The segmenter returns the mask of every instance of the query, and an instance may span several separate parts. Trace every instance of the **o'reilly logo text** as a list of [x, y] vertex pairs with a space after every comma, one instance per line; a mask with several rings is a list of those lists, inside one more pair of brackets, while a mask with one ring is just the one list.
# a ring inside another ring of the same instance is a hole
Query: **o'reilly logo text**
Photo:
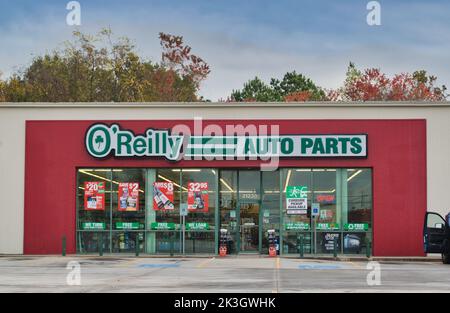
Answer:
[[341, 157], [367, 157], [367, 136], [363, 134], [293, 135], [234, 135], [230, 136], [224, 135], [172, 135], [169, 130], [147, 129], [143, 134], [135, 135], [132, 131], [121, 129], [118, 124], [107, 125], [101, 124], [95, 124], [90, 127], [86, 134], [86, 148], [91, 156], [98, 158], [102, 158], [112, 155], [118, 157], [164, 157], [169, 160], [178, 160], [182, 158], [186, 160], [199, 159], [215, 160], [254, 159], [282, 158]]
[[119, 125], [115, 124], [109, 126], [102, 124], [95, 124], [90, 127], [86, 135], [86, 148], [90, 155], [96, 158], [104, 158], [112, 153], [118, 157], [164, 157], [170, 160], [178, 160], [182, 145], [183, 136], [173, 136], [166, 130], [159, 130], [147, 129], [144, 135], [136, 135], [132, 132], [128, 130], [121, 130]]

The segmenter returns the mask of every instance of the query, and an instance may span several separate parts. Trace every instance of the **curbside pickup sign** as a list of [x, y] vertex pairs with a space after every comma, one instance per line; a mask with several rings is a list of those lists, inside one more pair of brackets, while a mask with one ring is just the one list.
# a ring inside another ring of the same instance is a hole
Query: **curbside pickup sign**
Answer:
[[259, 158], [263, 159], [276, 157], [285, 158], [293, 157], [308, 158], [333, 157], [367, 157], [367, 134], [335, 134], [313, 135], [294, 135], [218, 136], [192, 136], [172, 134], [171, 130], [165, 129], [155, 129], [149, 128], [142, 134], [135, 135], [132, 131], [121, 128], [119, 124], [106, 125], [98, 123], [91, 126], [87, 129], [85, 140], [85, 146], [89, 154], [95, 158], [103, 158], [111, 156], [118, 157], [162, 157], [172, 161], [208, 158], [214, 159]]
[[307, 214], [307, 210], [308, 206], [307, 202], [307, 186], [286, 186], [286, 198], [287, 214]]

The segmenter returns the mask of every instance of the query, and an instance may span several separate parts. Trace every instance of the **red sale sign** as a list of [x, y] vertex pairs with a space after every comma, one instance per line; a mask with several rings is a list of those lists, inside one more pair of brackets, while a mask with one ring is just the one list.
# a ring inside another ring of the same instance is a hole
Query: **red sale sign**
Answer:
[[105, 209], [105, 182], [85, 182], [84, 185], [84, 210], [97, 211], [95, 210], [102, 211]]
[[118, 211], [139, 211], [139, 183], [124, 182], [126, 183], [119, 183], [118, 198]]
[[189, 182], [188, 185], [188, 210], [192, 212], [204, 212], [204, 213], [208, 212], [208, 183], [206, 182]]
[[153, 182], [153, 209], [157, 211], [158, 210], [174, 210], [174, 184], [170, 182]]

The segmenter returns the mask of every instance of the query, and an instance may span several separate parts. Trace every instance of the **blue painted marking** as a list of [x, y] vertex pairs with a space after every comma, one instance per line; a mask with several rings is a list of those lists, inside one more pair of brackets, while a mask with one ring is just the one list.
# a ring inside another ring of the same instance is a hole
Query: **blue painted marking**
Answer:
[[343, 267], [339, 265], [333, 265], [315, 264], [300, 264], [298, 268], [302, 270], [331, 270], [342, 269]]

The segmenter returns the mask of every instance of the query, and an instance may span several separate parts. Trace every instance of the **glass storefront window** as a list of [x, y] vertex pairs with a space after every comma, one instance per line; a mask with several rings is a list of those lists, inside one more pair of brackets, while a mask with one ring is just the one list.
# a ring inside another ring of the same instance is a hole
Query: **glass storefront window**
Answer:
[[113, 169], [112, 174], [112, 229], [123, 231], [125, 230], [130, 231], [143, 230], [145, 226], [145, 170], [141, 169]]
[[180, 214], [181, 192], [181, 169], [147, 169], [147, 186], [151, 189], [150, 200], [147, 209], [147, 230], [151, 230], [147, 233], [146, 240], [146, 253], [155, 254], [182, 253], [181, 233], [181, 219]]
[[227, 245], [228, 253], [233, 254], [237, 252], [237, 238], [239, 230], [237, 223], [238, 223], [238, 215], [237, 205], [238, 201], [237, 197], [238, 191], [238, 172], [231, 170], [221, 170], [219, 180], [219, 190], [220, 198], [219, 196], [220, 214], [220, 229], [226, 229], [228, 232]]
[[269, 172], [262, 172], [262, 199], [261, 203], [262, 217], [262, 253], [268, 253], [269, 246], [268, 241], [268, 230], [275, 230], [276, 236], [279, 239], [280, 225], [280, 211], [279, 207], [280, 203], [280, 186], [279, 182], [280, 176], [280, 171], [271, 171]]
[[286, 193], [288, 186], [306, 186], [307, 190], [307, 201], [308, 211], [310, 207], [312, 195], [312, 169], [283, 169], [282, 172], [282, 185], [283, 189], [282, 206], [282, 210], [284, 213], [284, 217], [285, 229], [287, 224], [292, 223], [302, 223], [307, 224], [310, 228], [310, 219], [308, 214], [287, 214]]
[[[355, 254], [364, 254], [367, 247], [367, 242], [372, 240], [372, 170], [368, 168], [286, 168], [271, 172], [245, 169], [233, 170], [212, 169], [208, 168], [193, 169], [85, 168], [80, 168], [77, 175], [77, 253], [98, 253], [101, 246], [104, 253], [134, 253], [137, 247], [141, 253], [155, 254], [182, 253], [193, 254], [197, 253], [212, 254], [218, 251], [219, 229], [226, 229], [228, 233], [227, 245], [229, 253], [253, 252], [268, 253], [268, 231], [274, 229], [282, 254], [300, 253], [301, 242], [304, 254], [333, 254], [335, 241], [338, 253]], [[301, 193], [298, 210], [287, 210], [287, 190], [291, 190], [291, 198], [300, 189]], [[185, 221], [185, 236], [183, 241], [181, 208], [189, 208]], [[312, 215], [312, 207], [319, 208], [317, 216]]]
[[197, 254], [195, 253], [209, 254], [214, 253], [215, 247], [215, 236], [214, 232], [210, 231], [209, 232], [205, 231], [201, 232], [197, 231], [186, 232], [185, 247], [185, 252], [189, 254]]
[[190, 225], [193, 223], [206, 223], [208, 227], [204, 230], [215, 230], [216, 190], [216, 178], [218, 174], [216, 170], [212, 169], [183, 169], [181, 179], [183, 184], [182, 191], [182, 202], [188, 204], [189, 215], [186, 218], [186, 223]]
[[261, 172], [253, 170], [239, 170], [239, 200], [242, 202], [255, 202], [260, 200], [261, 191], [260, 184], [260, 178]]
[[317, 224], [334, 224], [333, 228], [340, 228], [340, 213], [336, 206], [336, 169], [313, 169], [312, 172], [313, 176], [312, 181], [313, 179], [312, 201], [319, 204], [320, 208], [319, 215], [317, 219]]
[[372, 204], [372, 174], [370, 169], [348, 169], [346, 174], [347, 178], [347, 197], [344, 196], [344, 203], [346, 203], [347, 210], [347, 214], [343, 216], [345, 223], [363, 223], [368, 224], [369, 228], [371, 228]]
[[112, 232], [112, 253], [136, 253], [136, 244], [139, 244], [139, 251], [144, 252], [144, 232], [129, 231], [123, 232], [117, 231]]
[[[283, 224], [283, 253], [298, 253], [299, 249], [300, 236], [302, 236], [304, 253], [328, 254], [334, 252], [334, 241], [336, 240], [336, 246], [338, 253], [347, 253], [351, 254], [364, 253], [366, 246], [366, 239], [371, 240], [372, 190], [371, 182], [372, 176], [371, 169], [347, 169], [317, 168], [309, 169], [301, 168], [299, 169], [282, 169], [281, 182], [284, 189], [282, 200]], [[287, 214], [286, 205], [286, 190], [288, 186], [307, 186], [307, 214], [297, 214], [293, 215]], [[317, 217], [312, 216], [311, 212], [312, 204], [319, 208]]]
[[[152, 251], [152, 253], [160, 254], [164, 254], [179, 253], [181, 250], [181, 241], [180, 232], [168, 231], [158, 231], [156, 232], [152, 232], [151, 235], [154, 235], [156, 240], [155, 241], [156, 244], [155, 251]], [[149, 253], [149, 251], [146, 252]]]
[[100, 232], [92, 231], [79, 231], [77, 234], [77, 251], [80, 253], [99, 253], [100, 248], [101, 244], [103, 247], [103, 251], [106, 253], [110, 251], [110, 233], [104, 231]]
[[112, 172], [110, 169], [81, 169], [78, 171], [77, 190], [77, 204], [78, 230], [110, 230], [110, 224], [111, 184]]
[[179, 169], [156, 169], [156, 182], [167, 183], [173, 183], [173, 203], [174, 207], [173, 210], [169, 210], [161, 209], [155, 210], [152, 203], [152, 209], [156, 213], [156, 217], [155, 222], [168, 223], [173, 223], [178, 227], [180, 223], [180, 216], [179, 212], [181, 195], [180, 193], [181, 187], [180, 185], [181, 173]]
[[77, 239], [77, 251], [80, 253], [94, 253], [98, 252], [101, 244], [104, 252], [109, 252], [110, 248], [111, 208], [111, 183], [112, 173], [111, 169], [79, 169], [77, 179]]
[[372, 241], [372, 205], [373, 201], [372, 196], [372, 173], [371, 169], [347, 169], [344, 173], [344, 177], [347, 182], [346, 186], [347, 190], [343, 197], [343, 222], [344, 226], [343, 243], [343, 252], [350, 254], [365, 254], [367, 247], [367, 241]]
[[289, 186], [302, 186], [306, 187], [307, 193], [307, 209], [309, 213], [311, 206], [311, 201], [313, 192], [312, 177], [312, 169], [302, 168], [298, 169], [283, 169], [281, 177], [281, 187], [283, 188], [282, 199], [282, 206], [281, 211], [283, 215], [283, 223], [282, 227], [283, 235], [282, 253], [286, 254], [291, 253], [299, 253], [300, 236], [303, 236], [304, 249], [305, 254], [311, 252], [306, 249], [308, 245], [308, 241], [311, 237], [311, 230], [312, 228], [310, 214], [288, 214], [287, 209], [286, 193]]
[[216, 182], [218, 171], [213, 169], [183, 169], [181, 178], [182, 184], [182, 202], [188, 205], [188, 214], [185, 219], [186, 232], [185, 243], [185, 252], [194, 254], [197, 253], [214, 253], [215, 249], [215, 226], [216, 200], [217, 196], [216, 191]]

